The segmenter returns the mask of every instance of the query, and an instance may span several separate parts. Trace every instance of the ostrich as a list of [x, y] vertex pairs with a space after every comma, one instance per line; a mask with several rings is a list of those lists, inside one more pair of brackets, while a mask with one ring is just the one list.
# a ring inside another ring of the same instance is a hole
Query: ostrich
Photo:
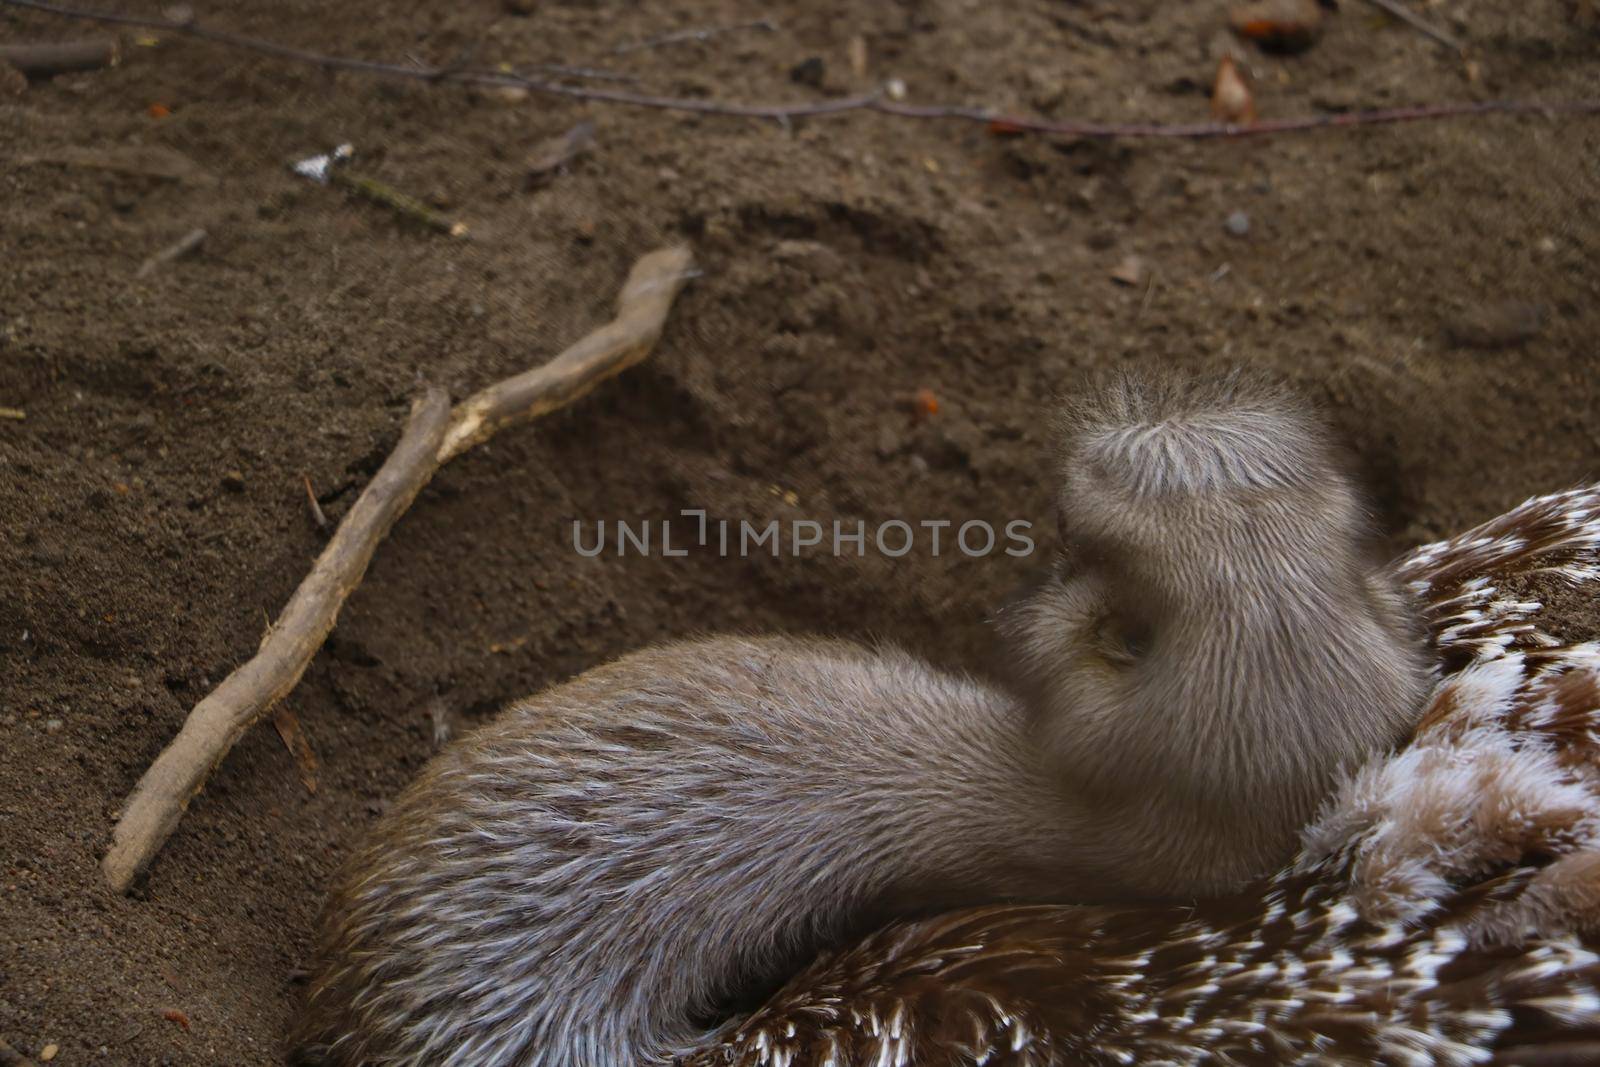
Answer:
[[682, 1067], [865, 1067], [880, 1064], [1007, 1067], [1119, 1064], [1594, 1064], [1600, 1053], [1600, 644], [1559, 640], [1546, 631], [1568, 622], [1520, 589], [1532, 578], [1560, 598], [1572, 590], [1591, 600], [1600, 572], [1599, 485], [1534, 499], [1467, 533], [1405, 554], [1392, 571], [1419, 607], [1438, 666], [1431, 697], [1408, 746], [1376, 757], [1345, 779], [1304, 834], [1298, 860], [1233, 896], [1187, 905], [1053, 906], [991, 905], [894, 925], [817, 960], [757, 1010], [707, 1039]]
[[1342, 777], [1400, 742], [1417, 723], [1429, 669], [1397, 578], [1370, 558], [1366, 511], [1323, 426], [1282, 392], [1237, 378], [1220, 383], [1118, 381], [1067, 412], [1055, 467], [1064, 552], [1054, 577], [1006, 617], [1021, 676], [1014, 690], [947, 673], [900, 651], [825, 640], [718, 638], [642, 650], [516, 705], [432, 761], [350, 859], [327, 904], [296, 1054], [300, 1063], [602, 1065], [666, 1062], [703, 1047], [725, 1005], [777, 984], [818, 952], [896, 916], [990, 902], [1155, 900], [1234, 892], [1289, 860], [1301, 828]]

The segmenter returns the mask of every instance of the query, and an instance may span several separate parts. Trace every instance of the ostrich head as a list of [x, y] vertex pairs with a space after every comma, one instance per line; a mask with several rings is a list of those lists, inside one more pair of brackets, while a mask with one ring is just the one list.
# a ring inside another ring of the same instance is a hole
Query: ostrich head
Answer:
[[1429, 678], [1406, 604], [1370, 551], [1367, 512], [1325, 430], [1309, 412], [1269, 386], [1234, 378], [1217, 384], [1120, 380], [1067, 410], [1059, 454], [1059, 550], [1051, 578], [1003, 613], [1001, 624], [1031, 704], [1038, 743], [1066, 789], [1103, 814], [1108, 856], [1126, 853], [1134, 836], [1148, 862], [1115, 872], [1126, 887], [1156, 894], [1224, 891], [1286, 859], [1296, 834], [1341, 773], [1401, 740], [1415, 721]]

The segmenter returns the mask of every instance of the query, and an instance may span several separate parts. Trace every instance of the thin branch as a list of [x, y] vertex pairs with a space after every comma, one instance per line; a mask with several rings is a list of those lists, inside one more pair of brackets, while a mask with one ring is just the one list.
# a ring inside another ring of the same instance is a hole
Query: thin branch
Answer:
[[1369, 4], [1380, 9], [1395, 18], [1408, 24], [1414, 29], [1438, 43], [1459, 53], [1465, 51], [1464, 43], [1445, 31], [1436, 27], [1432, 23], [1411, 11], [1395, 0], [1365, 0]]
[[150, 766], [126, 801], [112, 834], [112, 845], [102, 862], [102, 870], [115, 889], [125, 891], [172, 833], [191, 799], [242, 734], [295, 685], [335, 622], [339, 607], [362, 578], [379, 541], [427, 481], [434, 468], [432, 458], [449, 422], [448, 398], [435, 387], [418, 400], [398, 446], [352, 508], [256, 653], [192, 709], [182, 729]]
[[1212, 139], [1238, 138], [1495, 114], [1600, 115], [1600, 98], [1553, 101], [1504, 100], [1442, 103], [1271, 120], [1245, 125], [1210, 122], [1172, 124], [1059, 121], [1007, 114], [988, 108], [897, 103], [876, 92], [842, 98], [767, 105], [651, 95], [598, 87], [582, 87], [499, 72], [448, 68], [426, 68], [317, 53], [224, 31], [208, 29], [192, 21], [179, 23], [159, 19], [72, 9], [39, 0], [0, 0], [0, 4], [66, 17], [168, 31], [329, 69], [424, 81], [518, 88], [567, 99], [691, 113], [785, 121], [866, 111], [906, 119], [964, 121], [998, 125], [1006, 130], [1097, 139], [1140, 138]]
[[418, 399], [399, 443], [347, 514], [255, 654], [193, 708], [181, 730], [146, 771], [124, 805], [101, 869], [114, 888], [124, 892], [148, 865], [176, 827], [186, 807], [236, 741], [294, 687], [333, 626], [343, 602], [360, 583], [377, 546], [440, 466], [501, 430], [576, 401], [601, 382], [647, 357], [659, 338], [672, 303], [690, 275], [691, 254], [682, 247], [650, 252], [636, 263], [618, 299], [617, 316], [546, 364], [488, 387], [451, 410], [442, 389], [429, 389]]
[[713, 37], [728, 33], [758, 29], [773, 33], [779, 28], [776, 22], [766, 18], [729, 25], [705, 27], [673, 32], [631, 43], [618, 46], [612, 50], [612, 55], [623, 55], [667, 45], [692, 41], [703, 42]]
[[209, 236], [204, 228], [196, 228], [189, 231], [177, 241], [165, 247], [144, 260], [136, 272], [135, 277], [141, 279], [146, 278], [162, 265], [189, 254], [199, 248]]
[[446, 217], [419, 200], [373, 177], [353, 174], [342, 168], [334, 167], [328, 170], [328, 182], [339, 187], [356, 196], [386, 207], [402, 217], [436, 232], [453, 237], [467, 236], [468, 228], [465, 223]]
[[528, 64], [515, 67], [513, 72], [520, 76], [526, 76], [529, 71], [569, 78], [626, 83], [636, 83], [640, 80], [638, 76], [600, 68], [580, 66], [569, 66], [557, 64]]

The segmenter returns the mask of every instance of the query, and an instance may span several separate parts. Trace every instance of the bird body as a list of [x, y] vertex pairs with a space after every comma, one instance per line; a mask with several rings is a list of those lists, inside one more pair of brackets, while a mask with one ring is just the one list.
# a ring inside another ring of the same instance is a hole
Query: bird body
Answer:
[[1239, 894], [1186, 905], [981, 907], [893, 925], [821, 958], [750, 1015], [729, 1024], [683, 1062], [685, 1067], [849, 1067], [883, 1064], [1008, 1067], [1078, 1064], [1592, 1064], [1600, 1061], [1600, 645], [1551, 636], [1541, 602], [1514, 588], [1531, 578], [1556, 591], [1600, 582], [1600, 485], [1534, 499], [1471, 532], [1409, 552], [1393, 569], [1426, 623], [1439, 675], [1414, 737], [1402, 750], [1377, 756], [1345, 780], [1304, 835], [1298, 861]]
[[[296, 1054], [302, 1063], [397, 1065], [448, 1062], [525, 1067], [642, 1064], [742, 1052], [718, 1022], [822, 952], [896, 917], [991, 902], [1184, 898], [1235, 891], [1292, 859], [1297, 832], [1342, 777], [1402, 740], [1417, 720], [1429, 676], [1395, 576], [1368, 561], [1360, 500], [1317, 421], [1278, 393], [1237, 381], [1217, 386], [1117, 383], [1068, 416], [1057, 468], [1063, 551], [1052, 577], [1005, 615], [1020, 681], [1013, 689], [951, 675], [901, 652], [828, 641], [722, 638], [643, 650], [521, 703], [436, 758], [353, 855], [330, 895]], [[776, 1034], [759, 1027], [750, 1040], [771, 1051]]]

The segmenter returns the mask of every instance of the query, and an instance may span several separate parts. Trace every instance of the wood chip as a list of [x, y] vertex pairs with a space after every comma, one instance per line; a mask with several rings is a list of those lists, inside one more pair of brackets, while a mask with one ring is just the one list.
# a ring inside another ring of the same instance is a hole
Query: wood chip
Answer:
[[868, 71], [869, 57], [867, 41], [864, 36], [857, 34], [851, 38], [848, 47], [848, 55], [851, 72], [856, 79], [864, 79]]
[[1232, 57], [1225, 56], [1219, 61], [1212, 97], [1212, 113], [1215, 121], [1236, 125], [1251, 125], [1256, 121], [1257, 113], [1254, 98], [1249, 86]]

